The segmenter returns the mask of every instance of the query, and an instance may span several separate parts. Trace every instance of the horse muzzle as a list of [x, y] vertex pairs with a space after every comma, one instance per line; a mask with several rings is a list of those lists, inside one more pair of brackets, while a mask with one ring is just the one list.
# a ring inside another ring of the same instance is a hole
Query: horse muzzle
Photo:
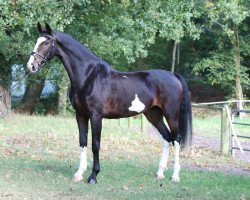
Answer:
[[34, 73], [35, 73], [39, 70], [40, 66], [39, 64], [35, 64], [31, 63], [30, 65], [28, 62], [27, 67], [29, 71], [29, 72]]
[[29, 72], [34, 73], [36, 73], [43, 64], [44, 63], [40, 63], [36, 61], [33, 55], [32, 54], [27, 64], [27, 69], [28, 67]]

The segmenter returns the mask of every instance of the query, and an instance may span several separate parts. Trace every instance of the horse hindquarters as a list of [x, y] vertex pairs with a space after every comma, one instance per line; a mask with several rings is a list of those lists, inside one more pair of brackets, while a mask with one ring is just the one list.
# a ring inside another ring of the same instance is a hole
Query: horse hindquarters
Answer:
[[[180, 180], [179, 175], [180, 168], [179, 159], [180, 143], [183, 146], [187, 146], [191, 143], [192, 133], [192, 116], [191, 105], [188, 91], [187, 86], [184, 80], [180, 75], [176, 74], [176, 79], [167, 79], [167, 82], [165, 82], [166, 87], [161, 90], [162, 95], [160, 100], [161, 104], [161, 110], [159, 106], [158, 109], [161, 113], [161, 117], [163, 114], [169, 124], [170, 132], [167, 128], [163, 128], [165, 125], [162, 119], [162, 117], [158, 119], [154, 113], [154, 117], [151, 111], [151, 118], [147, 117], [152, 124], [156, 127], [161, 134], [163, 138], [163, 143], [162, 153], [157, 173], [157, 178], [164, 178], [163, 173], [167, 165], [167, 160], [169, 152], [169, 147], [168, 142], [172, 142], [174, 146], [174, 171], [172, 177], [172, 181], [177, 182]], [[149, 116], [150, 111], [144, 115]], [[162, 90], [165, 89], [165, 91]]]

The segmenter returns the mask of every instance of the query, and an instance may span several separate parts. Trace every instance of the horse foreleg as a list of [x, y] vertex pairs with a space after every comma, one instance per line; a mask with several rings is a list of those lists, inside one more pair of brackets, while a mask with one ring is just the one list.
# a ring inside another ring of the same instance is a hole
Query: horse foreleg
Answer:
[[73, 181], [73, 182], [77, 182], [82, 180], [83, 178], [83, 174], [87, 169], [87, 144], [88, 126], [88, 119], [80, 116], [77, 113], [76, 117], [78, 125], [79, 130], [79, 134], [80, 152], [80, 162], [78, 171], [74, 174]]
[[177, 182], [181, 181], [180, 180], [179, 175], [180, 167], [179, 158], [180, 146], [179, 142], [175, 141], [174, 142], [174, 169], [172, 177], [172, 181]]
[[93, 114], [91, 118], [92, 139], [92, 144], [93, 160], [93, 164], [92, 173], [89, 177], [88, 179], [88, 183], [93, 184], [97, 183], [97, 178], [96, 180], [97, 174], [98, 174], [100, 170], [99, 157], [100, 143], [101, 135], [102, 123], [102, 119], [100, 115], [96, 114]]

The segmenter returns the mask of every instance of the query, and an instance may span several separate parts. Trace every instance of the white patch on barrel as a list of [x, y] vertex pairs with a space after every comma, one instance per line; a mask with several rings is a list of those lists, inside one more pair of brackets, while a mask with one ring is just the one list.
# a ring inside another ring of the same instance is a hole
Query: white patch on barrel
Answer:
[[[34, 48], [33, 52], [36, 52], [38, 48], [42, 42], [46, 41], [46, 38], [44, 37], [39, 37], [37, 40], [36, 44]], [[35, 56], [31, 55], [29, 60], [27, 64], [28, 67], [31, 66], [31, 65], [34, 60], [34, 57]]]
[[128, 108], [130, 111], [134, 111], [138, 113], [142, 112], [145, 108], [145, 106], [140, 100], [137, 95], [136, 93], [135, 95], [135, 99], [131, 102], [131, 106]]

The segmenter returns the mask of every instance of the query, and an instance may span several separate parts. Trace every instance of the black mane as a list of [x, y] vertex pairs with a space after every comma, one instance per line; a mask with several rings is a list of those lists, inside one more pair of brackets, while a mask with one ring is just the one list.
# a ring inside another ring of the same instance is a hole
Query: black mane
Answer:
[[60, 44], [63, 44], [64, 48], [71, 52], [75, 52], [73, 53], [76, 57], [80, 58], [84, 57], [85, 59], [89, 59], [94, 60], [100, 63], [100, 64], [104, 64], [106, 67], [111, 68], [111, 67], [108, 63], [104, 61], [94, 53], [87, 47], [82, 43], [81, 43], [73, 38], [71, 35], [58, 31], [56, 32], [55, 33], [55, 37]]

